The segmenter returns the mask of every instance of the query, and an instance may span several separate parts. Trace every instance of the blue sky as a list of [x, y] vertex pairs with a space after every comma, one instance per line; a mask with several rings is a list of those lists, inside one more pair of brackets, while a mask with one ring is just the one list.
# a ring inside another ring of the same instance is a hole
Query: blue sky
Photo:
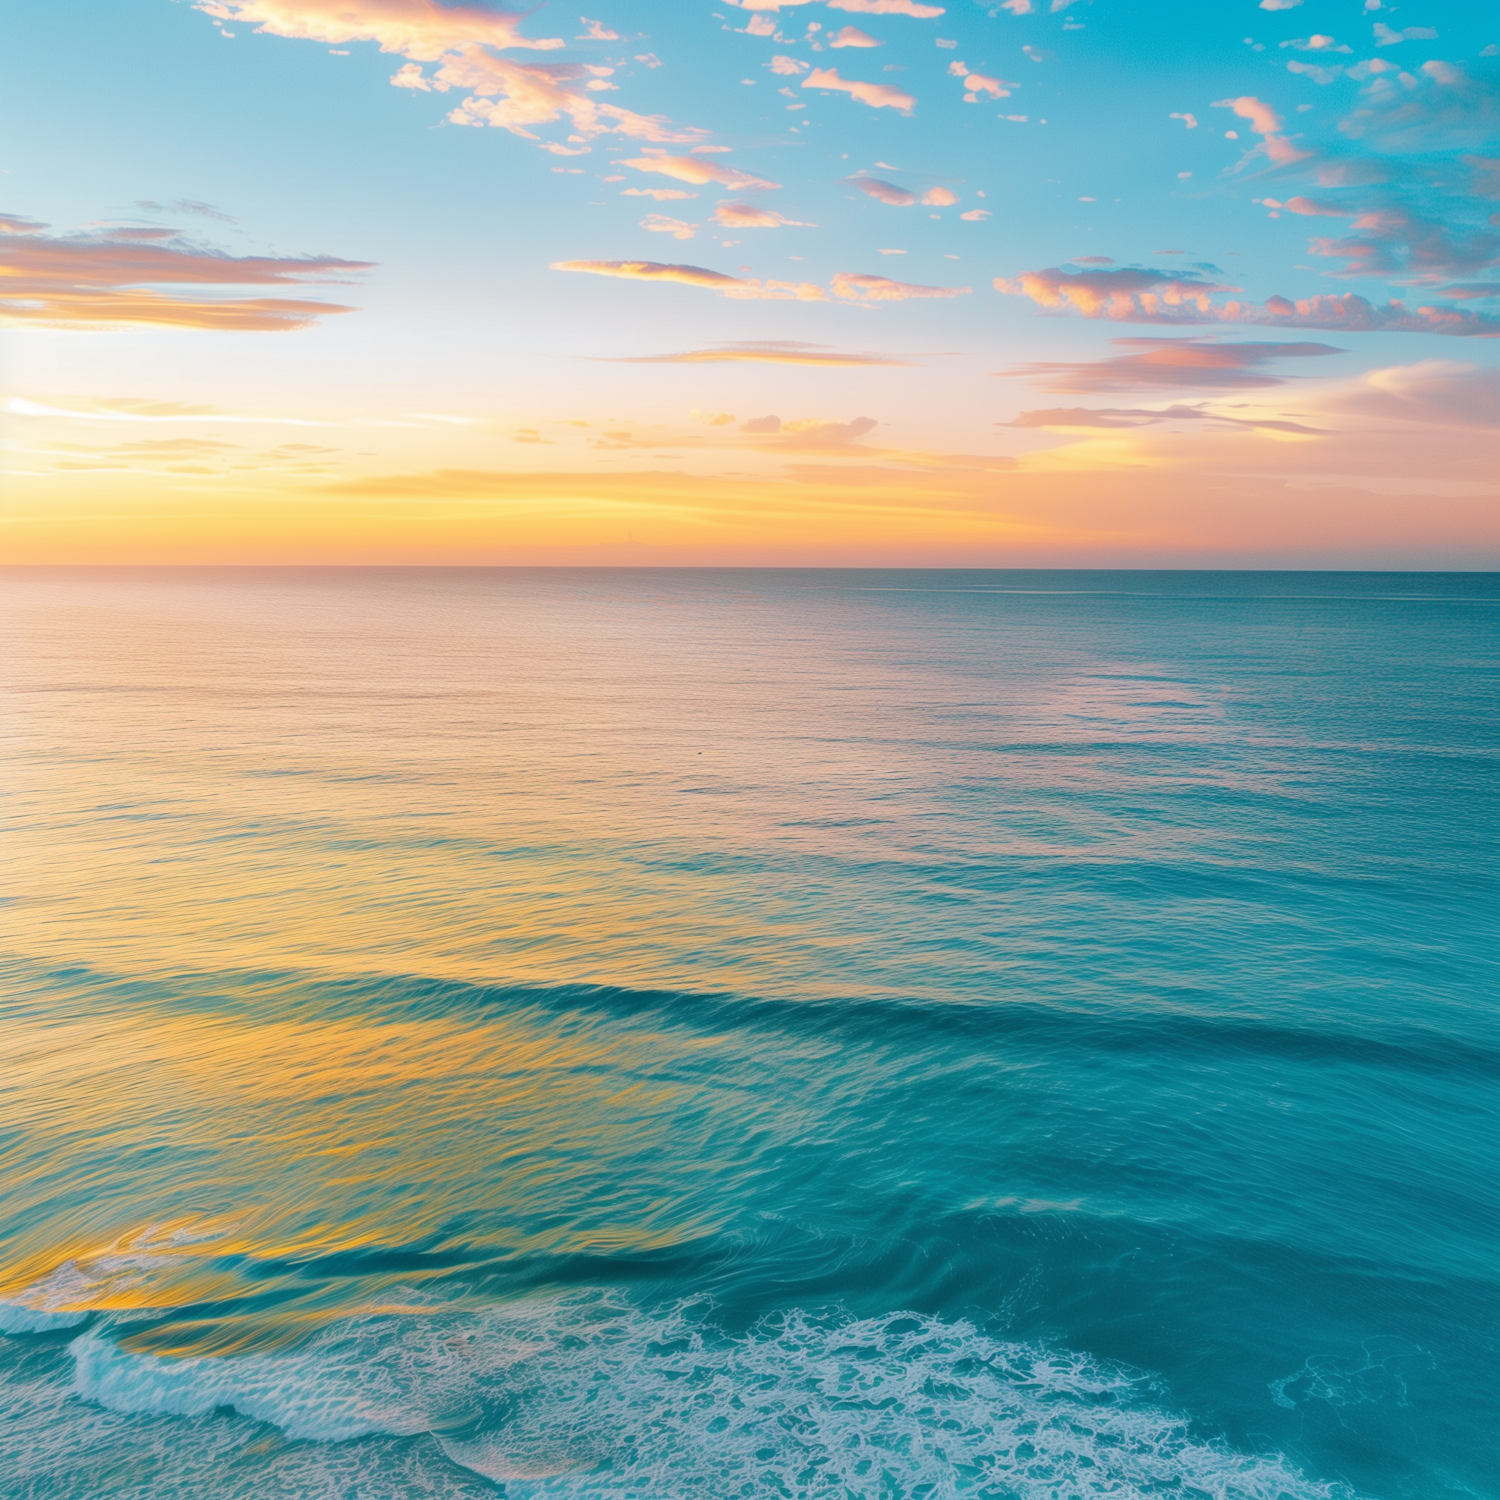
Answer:
[[[508, 13], [420, 0], [64, 0], [6, 9], [13, 54], [34, 60], [7, 93], [4, 179], [17, 271], [47, 291], [60, 264], [82, 277], [71, 300], [6, 303], [27, 506], [85, 484], [136, 495], [143, 471], [113, 450], [93, 468], [51, 469], [67, 421], [97, 426], [109, 402], [197, 403], [225, 413], [327, 423], [339, 457], [276, 475], [279, 486], [421, 471], [617, 470], [647, 447], [690, 472], [787, 477], [785, 446], [863, 471], [974, 455], [1048, 470], [1183, 469], [1171, 445], [1193, 440], [1192, 474], [1246, 464], [1240, 423], [1257, 422], [1272, 486], [1286, 483], [1286, 446], [1302, 427], [1304, 471], [1353, 478], [1354, 419], [1402, 408], [1438, 488], [1474, 488], [1490, 459], [1500, 320], [1500, 11], [1476, 3], [1124, 4], [1124, 0], [931, 6], [911, 0], [849, 0], [754, 9], [704, 3]], [[297, 300], [350, 309], [224, 317], [293, 283]], [[127, 285], [147, 295], [126, 306], [120, 246], [160, 251]], [[1433, 432], [1440, 410], [1465, 414], [1460, 435]], [[451, 421], [397, 428], [413, 412]], [[599, 441], [625, 423], [632, 442]]]

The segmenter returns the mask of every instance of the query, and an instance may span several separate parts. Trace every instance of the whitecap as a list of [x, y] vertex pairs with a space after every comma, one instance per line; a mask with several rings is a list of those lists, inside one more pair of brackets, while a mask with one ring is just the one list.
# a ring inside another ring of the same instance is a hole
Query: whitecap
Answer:
[[944, 1499], [996, 1493], [1026, 1500], [1197, 1494], [1217, 1500], [1332, 1500], [1346, 1490], [1308, 1478], [1279, 1456], [1242, 1453], [1197, 1434], [1186, 1420], [1165, 1410], [1144, 1376], [1079, 1354], [998, 1339], [967, 1323], [905, 1313], [862, 1319], [792, 1312], [732, 1338], [709, 1327], [701, 1302], [647, 1314], [603, 1293], [579, 1293], [474, 1311], [350, 1319], [296, 1351], [181, 1360], [127, 1352], [96, 1329], [74, 1340], [77, 1394], [119, 1412], [199, 1415], [223, 1406], [276, 1426], [288, 1436], [334, 1444], [374, 1434], [409, 1437], [427, 1433], [451, 1462], [505, 1486], [507, 1494], [574, 1500], [667, 1500], [773, 1492], [813, 1500], [871, 1493]]

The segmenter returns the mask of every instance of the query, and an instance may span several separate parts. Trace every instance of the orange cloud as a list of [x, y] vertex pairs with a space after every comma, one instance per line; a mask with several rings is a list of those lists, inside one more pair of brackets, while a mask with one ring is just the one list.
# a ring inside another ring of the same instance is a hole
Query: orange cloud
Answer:
[[653, 232], [668, 233], [680, 240], [688, 240], [695, 237], [697, 226], [665, 215], [651, 214], [641, 221], [641, 227]]
[[703, 185], [713, 182], [729, 188], [742, 189], [751, 188], [770, 189], [779, 188], [778, 184], [697, 156], [670, 156], [663, 153], [625, 160], [622, 164], [642, 172], [664, 175], [694, 185]]
[[[447, 117], [453, 124], [496, 126], [528, 139], [538, 139], [530, 127], [550, 123], [566, 116], [582, 141], [608, 132], [650, 142], [681, 143], [699, 139], [705, 132], [694, 128], [677, 129], [663, 116], [644, 116], [600, 101], [595, 95], [615, 87], [606, 81], [613, 68], [584, 64], [522, 64], [499, 58], [475, 45], [446, 55], [429, 81], [409, 64], [391, 80], [399, 86], [445, 90], [457, 87], [473, 91]], [[544, 148], [563, 155], [578, 155], [586, 146], [571, 148], [549, 142]], [[587, 79], [582, 92], [564, 85]]]
[[782, 226], [793, 227], [815, 227], [787, 218], [776, 212], [759, 208], [748, 203], [732, 201], [720, 203], [712, 217], [714, 221], [726, 227], [737, 228], [765, 228]]
[[234, 257], [176, 242], [177, 231], [106, 230], [96, 234], [48, 235], [33, 221], [14, 221], [28, 226], [23, 231], [0, 234], [0, 320], [60, 327], [176, 326], [227, 331], [281, 331], [307, 327], [323, 315], [354, 310], [339, 304], [295, 299], [187, 296], [178, 288], [297, 284], [343, 280], [371, 264], [328, 257]]
[[833, 69], [816, 69], [802, 82], [801, 87], [846, 92], [853, 98], [874, 108], [890, 107], [908, 115], [917, 102], [915, 97], [892, 86], [844, 79]]
[[[553, 50], [565, 45], [561, 38], [530, 39], [517, 30], [525, 14], [477, 4], [442, 5], [435, 0], [197, 0], [196, 7], [217, 19], [251, 25], [264, 34], [337, 44], [355, 41], [375, 41], [382, 51], [410, 58], [390, 80], [394, 86], [421, 92], [472, 91], [447, 117], [453, 124], [497, 126], [527, 139], [538, 140], [532, 128], [567, 117], [573, 128], [572, 144], [544, 143], [544, 149], [563, 155], [582, 154], [590, 137], [610, 133], [664, 144], [699, 139], [705, 131], [675, 128], [664, 116], [645, 116], [600, 101], [596, 95], [613, 90], [613, 67], [581, 64], [527, 65], [503, 59], [495, 52], [508, 49]], [[598, 22], [592, 22], [588, 38], [607, 39]], [[430, 77], [419, 64], [438, 63]]]
[[573, 260], [552, 263], [551, 269], [637, 280], [677, 283], [704, 288], [737, 300], [794, 300], [817, 301], [826, 300], [825, 290], [813, 284], [738, 278], [697, 266], [639, 261], [611, 261]]
[[904, 283], [874, 274], [837, 272], [832, 279], [832, 289], [836, 296], [854, 301], [867, 302], [902, 301], [916, 299], [947, 299], [971, 293], [971, 287], [945, 288]]
[[475, 4], [441, 5], [432, 0], [196, 0], [195, 8], [215, 18], [252, 26], [262, 33], [338, 45], [354, 41], [375, 41], [382, 51], [420, 60], [435, 60], [445, 52], [475, 43], [502, 48], [553, 50], [565, 45], [561, 38], [534, 40], [521, 36], [517, 29], [526, 14]]

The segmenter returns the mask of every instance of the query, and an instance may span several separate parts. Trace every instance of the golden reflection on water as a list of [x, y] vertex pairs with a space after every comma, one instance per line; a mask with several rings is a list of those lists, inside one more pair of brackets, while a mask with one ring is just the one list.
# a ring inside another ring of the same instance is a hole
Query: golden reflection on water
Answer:
[[[293, 1021], [147, 1012], [146, 1018], [18, 1023], [7, 1033], [10, 1067], [0, 1107], [0, 1127], [17, 1142], [2, 1165], [20, 1210], [44, 1203], [59, 1174], [97, 1190], [0, 1241], [0, 1297], [30, 1285], [65, 1261], [82, 1269], [81, 1284], [53, 1308], [155, 1309], [263, 1298], [276, 1288], [299, 1305], [270, 1321], [281, 1330], [318, 1318], [319, 1287], [300, 1284], [296, 1267], [324, 1257], [418, 1243], [435, 1256], [660, 1250], [712, 1228], [701, 1202], [685, 1204], [684, 1185], [712, 1174], [712, 1161], [684, 1162], [676, 1113], [691, 1091], [645, 1072], [707, 1050], [705, 1041], [638, 1031], [627, 1040], [558, 1036], [501, 1013], [469, 1024], [442, 1019]], [[144, 1196], [194, 1205], [195, 1217], [147, 1227], [113, 1222], [112, 1176], [129, 1164], [132, 1203]], [[264, 1343], [266, 1317], [246, 1315], [199, 1330], [192, 1340], [215, 1348]], [[404, 1279], [376, 1273], [328, 1293], [339, 1308]], [[440, 1231], [464, 1221], [484, 1226], [457, 1243]], [[659, 1177], [638, 1164], [661, 1161]]]
[[[1028, 723], [1057, 739], [1061, 693], [1081, 740], [1143, 712], [1088, 686], [1087, 661], [1056, 634], [1037, 663], [1021, 647], [995, 672], [1005, 633], [942, 621], [942, 670], [930, 670], [921, 624], [843, 591], [779, 596], [720, 577], [707, 584], [513, 574], [265, 570], [236, 577], [187, 571], [9, 576], [6, 754], [11, 776], [9, 947], [31, 974], [69, 968], [139, 987], [126, 1005], [15, 1021], [0, 1114], [17, 1141], [0, 1160], [15, 1190], [16, 1215], [0, 1232], [0, 1296], [73, 1263], [82, 1278], [57, 1306], [217, 1310], [154, 1335], [175, 1349], [245, 1347], [272, 1336], [259, 1304], [275, 1297], [281, 1331], [383, 1296], [418, 1275], [355, 1263], [368, 1252], [418, 1244], [438, 1259], [658, 1251], [708, 1232], [723, 1220], [723, 1119], [746, 1141], [775, 1117], [775, 1099], [718, 1083], [717, 1115], [672, 1069], [708, 1043], [629, 1027], [569, 1034], [499, 1009], [484, 1018], [291, 1015], [284, 990], [315, 978], [395, 975], [511, 986], [590, 983], [767, 994], [924, 993], [935, 941], [922, 902], [882, 899], [919, 878], [935, 846], [958, 858], [974, 836], [990, 862], [1097, 842], [1046, 806], [969, 834], [962, 788], [1007, 779], [1031, 792], [1100, 776], [1092, 752], [1061, 761], [1025, 750]], [[162, 1223], [211, 1223], [220, 1238], [189, 1253], [129, 1250]], [[213, 974], [252, 986], [255, 1004], [212, 1010]], [[949, 943], [941, 961], [993, 977], [998, 955]], [[194, 974], [195, 1008], [140, 999]], [[323, 1277], [302, 1268], [340, 1256], [356, 1259]], [[1172, 836], [1140, 825], [1134, 843]]]
[[[243, 582], [182, 572], [11, 576], [13, 650], [8, 668], [16, 826], [10, 853], [21, 898], [12, 929], [20, 951], [42, 963], [87, 962], [114, 971], [296, 968], [302, 971], [416, 973], [476, 982], [605, 983], [783, 993], [844, 992], [837, 977], [880, 927], [854, 900], [831, 905], [788, 873], [807, 858], [920, 866], [934, 840], [964, 836], [942, 788], [996, 777], [994, 714], [1025, 714], [1057, 689], [1057, 660], [1039, 673], [1021, 651], [996, 680], [993, 629], [970, 667], [933, 673], [912, 649], [921, 633], [844, 589], [788, 603], [726, 580], [660, 588], [520, 574], [380, 573], [266, 570]], [[1067, 822], [988, 831], [987, 853], [1026, 855], [1073, 841]], [[1005, 760], [1003, 775], [1027, 783], [1091, 773], [1085, 763], [1039, 768], [1020, 753]], [[921, 985], [922, 965], [913, 961], [892, 987]]]

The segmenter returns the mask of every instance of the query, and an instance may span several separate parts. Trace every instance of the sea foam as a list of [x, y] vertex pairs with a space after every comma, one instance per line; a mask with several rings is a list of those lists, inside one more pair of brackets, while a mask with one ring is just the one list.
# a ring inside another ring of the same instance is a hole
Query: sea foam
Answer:
[[1185, 1420], [1166, 1412], [1143, 1376], [1077, 1354], [996, 1339], [968, 1323], [904, 1313], [861, 1319], [790, 1312], [735, 1338], [714, 1331], [700, 1302], [648, 1313], [606, 1294], [582, 1293], [485, 1309], [358, 1316], [328, 1330], [297, 1351], [178, 1359], [128, 1352], [95, 1328], [73, 1343], [76, 1395], [120, 1413], [201, 1417], [225, 1406], [296, 1438], [334, 1445], [377, 1435], [412, 1438], [428, 1434], [450, 1461], [503, 1486], [508, 1495], [594, 1500], [654, 1500], [706, 1496], [890, 1497], [1005, 1496], [1022, 1500], [1199, 1495], [1222, 1500], [1330, 1500], [1346, 1491], [1306, 1479], [1281, 1457], [1241, 1453], [1195, 1434]]

